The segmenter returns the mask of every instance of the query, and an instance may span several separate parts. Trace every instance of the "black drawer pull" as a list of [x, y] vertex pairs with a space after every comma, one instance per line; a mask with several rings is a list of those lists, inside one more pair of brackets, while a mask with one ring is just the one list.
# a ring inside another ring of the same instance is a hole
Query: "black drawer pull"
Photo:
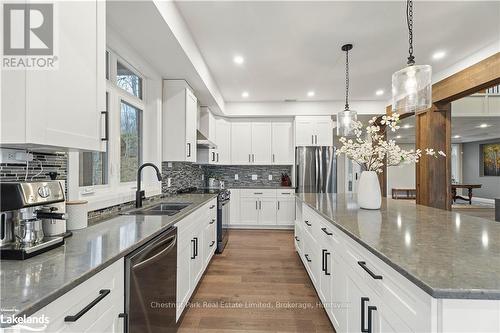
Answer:
[[98, 303], [108, 295], [112, 292], [108, 289], [103, 289], [99, 291], [100, 295], [76, 314], [74, 315], [66, 316], [64, 319], [65, 322], [74, 322], [76, 321], [95, 306]]
[[327, 250], [326, 249], [322, 249], [322, 272], [325, 272], [326, 270], [325, 265], [326, 267], [325, 253], [327, 253]]
[[261, 195], [264, 193], [262, 192], [254, 192], [254, 195]]
[[362, 267], [373, 279], [382, 279], [384, 278], [380, 275], [378, 275], [371, 271], [367, 266], [365, 261], [358, 261], [358, 265]]
[[194, 237], [195, 243], [195, 252], [194, 256], [197, 257], [198, 255], [198, 237]]
[[369, 301], [369, 298], [367, 297], [361, 297], [361, 332], [364, 333], [369, 333], [368, 328], [365, 328], [365, 303]]
[[310, 262], [313, 260], [309, 259], [309, 255], [307, 254], [304, 255], [307, 261]]
[[332, 254], [330, 252], [326, 252], [325, 255], [325, 269], [324, 271], [325, 275], [329, 276], [331, 275], [329, 271], [328, 273], [328, 259], [327, 257]]
[[308, 226], [312, 226], [311, 222], [310, 224], [309, 221], [305, 220], [304, 223]]
[[128, 333], [128, 314], [126, 313], [121, 313], [117, 316], [120, 318], [123, 318], [124, 322], [124, 324], [123, 329], [124, 327], [123, 333]]
[[192, 251], [193, 255], [192, 254], [191, 259], [195, 259], [196, 257], [196, 243], [195, 239], [192, 239], [191, 242], [193, 245], [193, 253]]
[[213, 205], [208, 208], [211, 209], [215, 208], [215, 205]]
[[211, 247], [215, 244], [215, 240], [214, 242], [213, 240], [209, 246], [210, 247]]
[[372, 311], [376, 311], [377, 309], [377, 307], [375, 306], [368, 306], [368, 318], [367, 333], [372, 333]]
[[211, 224], [212, 224], [217, 220], [213, 219], [212, 218], [211, 222], [208, 223]]
[[299, 238], [296, 236], [294, 237], [297, 242], [300, 242]]
[[322, 231], [326, 234], [330, 236], [334, 234], [330, 232], [328, 232], [326, 228], [321, 228]]

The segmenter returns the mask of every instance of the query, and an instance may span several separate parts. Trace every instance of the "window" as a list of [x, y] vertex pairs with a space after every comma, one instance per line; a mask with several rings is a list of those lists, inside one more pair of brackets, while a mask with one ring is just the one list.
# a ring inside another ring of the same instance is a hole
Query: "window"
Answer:
[[142, 78], [136, 74], [131, 70], [124, 65], [119, 61], [117, 61], [117, 73], [116, 82], [117, 86], [142, 100]]
[[120, 107], [120, 182], [126, 182], [135, 181], [137, 170], [141, 163], [141, 148], [142, 138], [141, 123], [142, 111], [128, 103], [122, 100]]
[[[106, 141], [105, 152], [79, 152], [79, 186], [84, 187], [98, 185], [103, 185], [108, 184], [108, 145]], [[106, 111], [109, 112], [109, 95], [106, 91]]]

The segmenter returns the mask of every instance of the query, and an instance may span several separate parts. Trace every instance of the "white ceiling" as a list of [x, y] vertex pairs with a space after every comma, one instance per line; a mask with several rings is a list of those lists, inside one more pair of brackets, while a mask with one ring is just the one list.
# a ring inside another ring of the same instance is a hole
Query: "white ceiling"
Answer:
[[[344, 53], [339, 49], [343, 43], [352, 42], [355, 46], [351, 53], [351, 97], [358, 100], [389, 99], [392, 73], [405, 65], [407, 54], [407, 33], [405, 19], [405, 2], [393, 2], [292, 2], [184, 1], [176, 4], [185, 20], [226, 101], [280, 101], [287, 99], [339, 100], [344, 96]], [[434, 71], [438, 72], [500, 39], [500, 2], [459, 1], [453, 2], [427, 2], [417, 1], [415, 5], [415, 53], [417, 63], [431, 63]], [[448, 54], [443, 60], [432, 61], [432, 53], [441, 49]], [[238, 54], [245, 57], [244, 66], [238, 66], [233, 63], [233, 56]], [[313, 89], [316, 93], [315, 98], [307, 98], [306, 92]], [[384, 89], [386, 93], [381, 97], [375, 96], [376, 89]], [[243, 99], [240, 94], [245, 90], [249, 92], [249, 98]]]

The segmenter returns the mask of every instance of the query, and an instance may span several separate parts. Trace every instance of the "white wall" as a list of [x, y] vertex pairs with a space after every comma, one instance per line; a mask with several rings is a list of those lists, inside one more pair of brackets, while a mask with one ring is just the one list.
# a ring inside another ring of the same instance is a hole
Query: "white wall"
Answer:
[[[297, 102], [234, 102], [225, 104], [225, 115], [231, 117], [258, 116], [286, 116], [309, 115], [335, 115], [344, 109], [345, 101], [299, 101]], [[361, 114], [385, 114], [386, 101], [352, 101], [350, 104], [351, 108]]]
[[[403, 164], [399, 166], [393, 166], [388, 168], [387, 177], [387, 189], [388, 197], [391, 197], [393, 188], [406, 188], [415, 189], [416, 187], [415, 164], [412, 163], [408, 164]], [[415, 144], [398, 144], [401, 148], [406, 150], [415, 149]]]

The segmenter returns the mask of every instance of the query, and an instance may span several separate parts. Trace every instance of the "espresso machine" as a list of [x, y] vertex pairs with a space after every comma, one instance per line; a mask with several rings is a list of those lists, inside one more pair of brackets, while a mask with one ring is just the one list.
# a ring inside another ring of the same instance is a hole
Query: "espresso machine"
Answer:
[[44, 235], [43, 228], [44, 221], [66, 220], [66, 214], [60, 211], [61, 204], [65, 201], [64, 191], [59, 181], [39, 181], [35, 182], [8, 182], [0, 183], [0, 259], [14, 259], [21, 260], [26, 259], [64, 244], [64, 235], [48, 236]]

